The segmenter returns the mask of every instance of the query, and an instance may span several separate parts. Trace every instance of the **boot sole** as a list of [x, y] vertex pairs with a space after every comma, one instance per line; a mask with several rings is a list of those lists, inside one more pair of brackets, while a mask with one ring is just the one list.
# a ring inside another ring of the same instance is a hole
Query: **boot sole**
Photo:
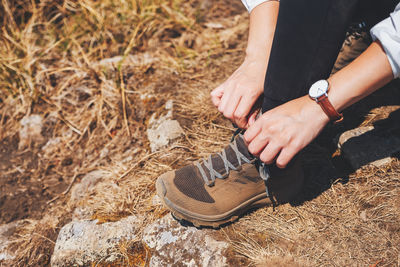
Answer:
[[218, 228], [222, 225], [236, 221], [240, 217], [248, 211], [252, 209], [264, 207], [273, 204], [265, 192], [254, 197], [242, 203], [238, 206], [231, 210], [219, 215], [204, 215], [189, 211], [177, 206], [165, 197], [166, 193], [166, 189], [161, 179], [157, 179], [156, 184], [157, 195], [160, 197], [165, 206], [166, 206], [170, 209], [172, 214], [176, 219], [191, 222], [194, 226], [199, 227], [204, 226], [209, 227]]

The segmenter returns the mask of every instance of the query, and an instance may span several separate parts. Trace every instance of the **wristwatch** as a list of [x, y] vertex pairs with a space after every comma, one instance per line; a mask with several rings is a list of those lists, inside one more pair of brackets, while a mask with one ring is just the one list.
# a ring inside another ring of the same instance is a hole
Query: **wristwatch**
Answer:
[[329, 118], [329, 119], [335, 123], [337, 123], [343, 120], [343, 115], [340, 113], [338, 113], [331, 103], [328, 98], [329, 84], [327, 80], [319, 80], [312, 85], [309, 90], [309, 96], [318, 103]]

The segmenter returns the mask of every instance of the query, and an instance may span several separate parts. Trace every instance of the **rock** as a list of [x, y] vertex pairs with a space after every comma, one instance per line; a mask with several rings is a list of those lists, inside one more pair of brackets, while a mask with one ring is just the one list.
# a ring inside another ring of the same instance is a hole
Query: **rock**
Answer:
[[221, 23], [215, 22], [208, 22], [204, 24], [206, 27], [216, 29], [221, 29], [225, 28]]
[[183, 134], [183, 130], [180, 125], [178, 121], [174, 120], [166, 120], [160, 119], [162, 120], [159, 125], [158, 127], [148, 129], [147, 132], [148, 138], [150, 142], [150, 147], [152, 152], [154, 152], [166, 146], [173, 140], [179, 137]]
[[398, 153], [400, 150], [400, 128], [394, 129], [384, 128], [378, 129], [372, 126], [367, 126], [365, 127], [361, 127], [347, 131], [342, 134], [336, 139], [337, 141], [338, 148], [340, 148], [344, 156], [350, 163], [353, 168], [356, 169], [366, 165], [372, 165], [378, 167], [390, 163], [392, 159], [392, 155]]
[[157, 62], [158, 59], [150, 54], [151, 53], [142, 53], [140, 54], [123, 56], [117, 56], [110, 58], [106, 58], [94, 64], [94, 66], [100, 66], [104, 68], [117, 68], [119, 64], [123, 63], [123, 66], [143, 66], [150, 65], [156, 62]]
[[83, 205], [81, 206], [77, 206], [72, 213], [72, 221], [90, 220], [93, 216], [95, 211], [94, 211], [93, 207], [88, 207], [87, 205]]
[[143, 235], [143, 240], [152, 251], [152, 255], [150, 261], [150, 266], [213, 266], [227, 266], [227, 261], [225, 254], [228, 247], [228, 243], [215, 240], [211, 235], [213, 230], [207, 229], [203, 229], [199, 230], [194, 227], [185, 227], [180, 224], [169, 214], [145, 228]]
[[91, 221], [74, 221], [66, 225], [61, 229], [56, 242], [51, 260], [51, 266], [88, 266], [94, 262], [112, 262], [116, 260], [117, 248], [120, 242], [134, 240], [136, 237], [136, 226], [142, 222], [135, 216], [130, 216], [116, 222], [97, 224], [97, 220]]
[[2, 267], [2, 262], [14, 259], [15, 257], [16, 256], [12, 253], [14, 252], [9, 251], [8, 247], [10, 243], [9, 236], [13, 235], [20, 223], [21, 222], [17, 221], [8, 224], [0, 225], [0, 264]]
[[25, 148], [30, 145], [31, 141], [38, 142], [42, 142], [44, 138], [41, 134], [42, 129], [43, 125], [43, 120], [41, 116], [36, 114], [32, 115], [31, 115], [23, 117], [20, 122], [21, 127], [19, 131], [19, 149], [21, 149]]
[[172, 141], [176, 139], [181, 136], [184, 132], [178, 121], [172, 119], [172, 115], [173, 103], [170, 99], [165, 105], [165, 110], [167, 110], [167, 115], [162, 116], [157, 119], [155, 113], [150, 117], [147, 131], [147, 135], [150, 142], [150, 146], [152, 153], [168, 145]]
[[57, 138], [50, 138], [46, 143], [41, 149], [44, 153], [48, 155], [53, 154], [59, 149], [61, 141], [61, 138], [59, 137], [55, 137]]
[[96, 170], [86, 174], [82, 179], [81, 182], [73, 186], [71, 190], [71, 199], [69, 199], [73, 202], [76, 202], [83, 198], [91, 193], [97, 184], [104, 179], [106, 179], [110, 177], [112, 175], [108, 172], [103, 170]]

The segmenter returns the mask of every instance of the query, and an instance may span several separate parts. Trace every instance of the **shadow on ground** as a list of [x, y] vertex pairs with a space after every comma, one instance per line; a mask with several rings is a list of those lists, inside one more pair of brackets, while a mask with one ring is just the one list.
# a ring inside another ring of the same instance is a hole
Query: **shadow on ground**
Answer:
[[[346, 131], [362, 126], [373, 126], [373, 129], [359, 136], [349, 139], [343, 146], [350, 146], [358, 143], [361, 150], [360, 154], [369, 155], [360, 159], [362, 166], [367, 165], [371, 162], [389, 157], [399, 158], [400, 154], [395, 152], [400, 150], [400, 138], [384, 139], [390, 136], [400, 136], [400, 109], [394, 109], [389, 107], [399, 105], [400, 101], [400, 80], [395, 80], [378, 91], [356, 104], [347, 109], [344, 113], [345, 118], [342, 124], [336, 125], [329, 125], [316, 140], [303, 150], [302, 154], [304, 166], [305, 178], [305, 185], [302, 193], [299, 198], [293, 201], [292, 205], [300, 205], [306, 201], [314, 199], [331, 187], [333, 183], [339, 182], [344, 184], [349, 181], [349, 175], [356, 171], [338, 149], [336, 140], [338, 136]], [[383, 109], [375, 116], [371, 111], [377, 108]]]

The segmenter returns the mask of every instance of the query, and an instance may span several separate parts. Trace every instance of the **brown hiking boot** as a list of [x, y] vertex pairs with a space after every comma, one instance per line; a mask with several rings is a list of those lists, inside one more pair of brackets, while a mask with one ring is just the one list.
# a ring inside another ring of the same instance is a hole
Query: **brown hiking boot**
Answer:
[[299, 160], [293, 161], [288, 168], [281, 170], [275, 167], [266, 172], [263, 164], [258, 164], [255, 159], [248, 151], [242, 135], [238, 135], [222, 152], [212, 155], [207, 159], [199, 161], [175, 171], [166, 172], [158, 178], [156, 184], [157, 193], [176, 218], [186, 220], [197, 226], [207, 226], [218, 227], [225, 223], [233, 221], [250, 209], [287, 202], [295, 197], [301, 189], [303, 182], [303, 173]]

